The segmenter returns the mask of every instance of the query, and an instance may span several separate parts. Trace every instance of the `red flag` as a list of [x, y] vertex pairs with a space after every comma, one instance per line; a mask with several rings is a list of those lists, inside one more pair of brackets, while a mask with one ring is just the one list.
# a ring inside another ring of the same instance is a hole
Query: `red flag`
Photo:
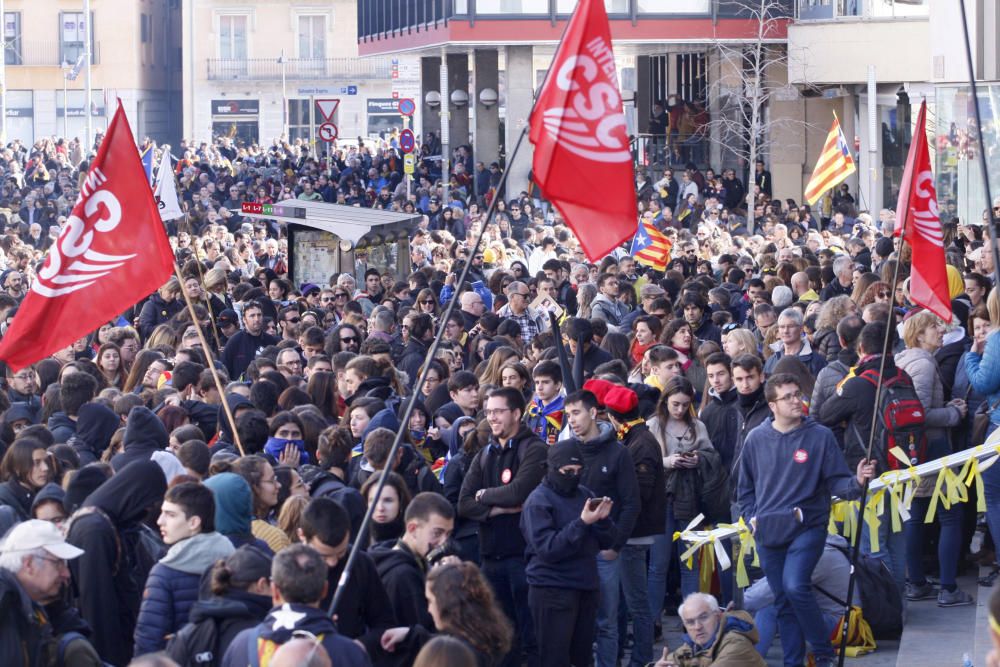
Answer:
[[530, 118], [530, 138], [534, 146], [533, 177], [547, 198], [556, 206], [575, 233], [589, 260], [597, 261], [634, 234], [638, 215], [633, 164], [616, 72], [608, 19], [602, 0], [580, 0], [568, 25]]
[[943, 231], [938, 212], [934, 179], [930, 161], [926, 135], [926, 102], [922, 102], [901, 183], [897, 209], [896, 237], [902, 232], [906, 242], [910, 244], [912, 251], [912, 263], [909, 292], [911, 301], [928, 309], [946, 322], [951, 322], [952, 314], [943, 243]]
[[162, 285], [172, 272], [173, 255], [120, 101], [118, 108], [83, 184], [73, 210], [0, 344], [0, 358], [16, 371], [52, 354], [99, 327]]

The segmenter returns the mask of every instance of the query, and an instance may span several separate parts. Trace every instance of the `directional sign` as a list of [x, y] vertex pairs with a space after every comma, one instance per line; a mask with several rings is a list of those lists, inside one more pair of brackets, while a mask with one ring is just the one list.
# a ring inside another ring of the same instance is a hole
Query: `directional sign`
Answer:
[[406, 116], [412, 116], [415, 111], [415, 101], [411, 98], [404, 98], [398, 100], [398, 110], [401, 115]]
[[411, 176], [414, 172], [415, 161], [415, 157], [413, 153], [409, 153], [404, 155], [404, 173]]
[[322, 117], [322, 120], [326, 122], [332, 122], [340, 101], [339, 99], [316, 99], [315, 103]]
[[332, 142], [336, 140], [338, 135], [338, 129], [335, 124], [327, 122], [322, 124], [318, 127], [318, 135], [320, 139], [326, 142]]
[[407, 128], [400, 131], [399, 142], [400, 148], [404, 154], [412, 153], [415, 147], [415, 137], [413, 131]]

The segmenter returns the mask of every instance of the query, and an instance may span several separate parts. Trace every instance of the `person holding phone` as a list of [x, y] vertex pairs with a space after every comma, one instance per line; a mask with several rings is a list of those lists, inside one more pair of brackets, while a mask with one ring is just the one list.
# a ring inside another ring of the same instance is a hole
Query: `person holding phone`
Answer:
[[546, 477], [528, 497], [521, 512], [520, 528], [526, 543], [528, 599], [537, 640], [540, 665], [590, 665], [600, 597], [600, 580], [598, 574], [597, 553], [612, 547], [619, 533], [610, 517], [614, 501], [606, 497], [592, 497], [591, 491], [580, 485], [584, 461], [580, 447], [575, 440], [564, 440], [548, 449]]

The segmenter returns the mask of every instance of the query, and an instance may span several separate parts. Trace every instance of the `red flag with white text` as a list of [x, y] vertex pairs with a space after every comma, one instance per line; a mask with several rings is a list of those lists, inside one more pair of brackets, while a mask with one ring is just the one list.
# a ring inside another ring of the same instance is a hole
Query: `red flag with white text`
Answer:
[[564, 34], [530, 118], [530, 139], [534, 145], [533, 178], [547, 199], [554, 204], [574, 231], [590, 261], [597, 261], [634, 234], [638, 217], [633, 164], [612, 48], [610, 28], [603, 0], [580, 0]]
[[109, 321], [163, 284], [172, 273], [173, 255], [120, 101], [118, 108], [80, 190], [79, 196], [56, 242], [52, 247], [0, 344], [0, 358], [16, 371], [60, 350]]
[[902, 230], [906, 242], [912, 247], [912, 262], [909, 293], [911, 301], [928, 309], [947, 323], [953, 319], [943, 243], [943, 231], [938, 212], [934, 176], [931, 167], [926, 135], [926, 101], [920, 108], [901, 183], [897, 207], [895, 236], [899, 236]]

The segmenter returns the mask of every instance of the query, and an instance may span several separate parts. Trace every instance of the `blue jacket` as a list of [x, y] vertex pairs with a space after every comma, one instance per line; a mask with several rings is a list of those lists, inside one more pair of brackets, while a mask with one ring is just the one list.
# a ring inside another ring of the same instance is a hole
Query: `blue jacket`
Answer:
[[233, 553], [234, 549], [229, 539], [217, 532], [196, 535], [174, 544], [165, 556], [152, 569], [147, 579], [134, 636], [135, 644], [135, 657], [165, 649], [167, 636], [176, 632], [187, 623], [191, 607], [199, 598], [199, 582], [204, 572], [217, 560]]
[[[493, 294], [482, 281], [477, 280], [471, 284], [472, 288], [482, 299], [487, 311], [491, 311], [493, 307]], [[452, 297], [455, 291], [455, 287], [450, 285], [444, 285], [439, 296], [439, 301], [442, 306], [446, 306], [448, 302]]]
[[257, 649], [264, 643], [283, 644], [292, 638], [293, 631], [303, 630], [319, 637], [333, 664], [339, 667], [370, 667], [371, 663], [365, 651], [351, 640], [339, 634], [332, 621], [323, 610], [307, 605], [286, 603], [273, 609], [261, 624], [240, 633], [231, 643], [225, 653], [221, 662], [221, 667], [243, 667], [258, 664], [250, 658], [251, 647]]
[[849, 470], [832, 431], [810, 417], [806, 417], [800, 426], [786, 433], [782, 433], [773, 428], [773, 418], [769, 417], [747, 435], [742, 454], [738, 486], [738, 503], [741, 516], [748, 520], [757, 517], [758, 533], [762, 532], [765, 520], [783, 531], [792, 520], [793, 507], [802, 510], [801, 525], [805, 528], [828, 525], [832, 496], [850, 500], [861, 494], [856, 478]]
[[[818, 352], [813, 350], [808, 340], [803, 337], [803, 346], [798, 355], [798, 359], [806, 366], [814, 377], [826, 366], [827, 362], [825, 358]], [[764, 365], [764, 371], [765, 375], [769, 376], [773, 374], [778, 362], [784, 355], [784, 348], [782, 342], [778, 341], [770, 346], [774, 353], [767, 360]]]
[[520, 528], [527, 545], [525, 554], [527, 559], [526, 574], [528, 583], [533, 586], [581, 590], [597, 590], [599, 586], [596, 556], [600, 550], [611, 548], [618, 535], [612, 520], [606, 519], [588, 526], [580, 517], [584, 504], [594, 493], [581, 485], [572, 497], [559, 495], [544, 480], [529, 496], [522, 509]]
[[[987, 339], [985, 349], [982, 356], [970, 350], [965, 356], [965, 370], [971, 385], [976, 392], [983, 395], [990, 406], [1000, 403], [1000, 337], [997, 332], [992, 332]], [[991, 420], [993, 424], [1000, 425], [1000, 405], [991, 412]]]

